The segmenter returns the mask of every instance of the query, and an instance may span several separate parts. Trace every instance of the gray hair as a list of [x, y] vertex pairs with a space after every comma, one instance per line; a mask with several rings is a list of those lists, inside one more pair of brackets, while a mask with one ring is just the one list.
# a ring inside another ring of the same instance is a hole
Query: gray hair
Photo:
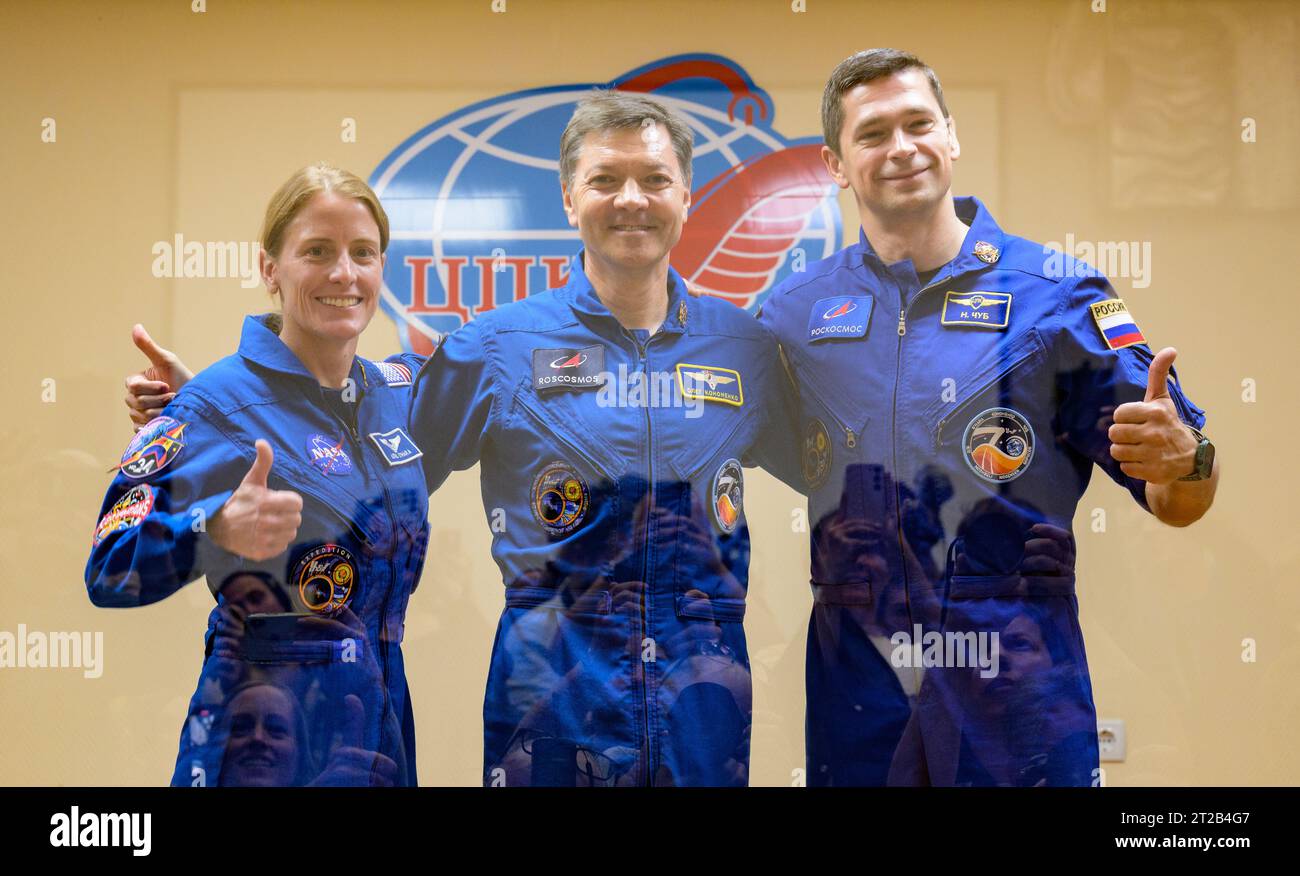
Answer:
[[573, 181], [583, 140], [590, 133], [612, 130], [644, 128], [653, 125], [663, 125], [667, 130], [687, 187], [689, 188], [692, 175], [691, 166], [693, 146], [693, 135], [688, 125], [676, 114], [660, 103], [642, 94], [612, 90], [596, 90], [580, 100], [561, 137], [560, 152], [560, 177], [562, 184], [568, 187]]

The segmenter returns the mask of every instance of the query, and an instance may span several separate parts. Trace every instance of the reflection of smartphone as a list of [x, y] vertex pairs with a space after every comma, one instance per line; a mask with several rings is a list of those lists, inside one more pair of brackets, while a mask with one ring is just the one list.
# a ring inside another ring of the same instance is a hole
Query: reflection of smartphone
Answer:
[[892, 488], [892, 480], [880, 464], [851, 464], [846, 469], [840, 508], [843, 519], [859, 519], [883, 525], [887, 516], [890, 505], [889, 492]]
[[277, 640], [293, 640], [298, 632], [298, 620], [309, 615], [297, 613], [260, 613], [247, 616], [246, 622], [249, 635], [255, 638]]

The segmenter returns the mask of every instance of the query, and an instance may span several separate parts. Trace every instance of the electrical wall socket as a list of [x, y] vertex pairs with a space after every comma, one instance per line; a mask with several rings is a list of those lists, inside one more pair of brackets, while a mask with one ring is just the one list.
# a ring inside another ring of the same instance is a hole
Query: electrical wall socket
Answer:
[[1100, 757], [1101, 762], [1123, 762], [1126, 758], [1126, 733], [1124, 719], [1100, 719], [1098, 723], [1098, 737]]

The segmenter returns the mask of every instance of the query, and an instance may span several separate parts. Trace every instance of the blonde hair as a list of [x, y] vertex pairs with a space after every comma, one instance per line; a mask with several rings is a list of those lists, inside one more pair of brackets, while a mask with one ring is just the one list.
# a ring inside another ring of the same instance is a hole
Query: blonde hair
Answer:
[[330, 192], [363, 201], [377, 223], [380, 235], [380, 251], [385, 253], [389, 239], [389, 223], [387, 215], [377, 196], [367, 183], [353, 173], [322, 161], [300, 169], [279, 187], [268, 203], [260, 237], [261, 247], [272, 257], [278, 256], [287, 226], [313, 197], [319, 193]]
[[[379, 198], [365, 181], [351, 172], [322, 161], [298, 170], [277, 189], [268, 203], [260, 236], [261, 247], [272, 259], [279, 256], [287, 227], [312, 198], [318, 194], [328, 192], [362, 201], [366, 205], [377, 224], [380, 236], [380, 253], [386, 252], [389, 239], [389, 220]], [[278, 334], [282, 324], [278, 314], [273, 314], [269, 327]]]

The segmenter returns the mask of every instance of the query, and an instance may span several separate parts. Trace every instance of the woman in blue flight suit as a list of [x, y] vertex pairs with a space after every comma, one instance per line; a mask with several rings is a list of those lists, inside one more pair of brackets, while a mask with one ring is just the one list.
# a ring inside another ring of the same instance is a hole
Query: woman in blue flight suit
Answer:
[[407, 599], [419, 580], [427, 539], [427, 493], [416, 447], [405, 432], [413, 359], [373, 363], [355, 356], [356, 341], [376, 310], [388, 237], [388, 219], [372, 190], [353, 174], [321, 164], [299, 170], [272, 196], [262, 233], [262, 274], [269, 290], [281, 298], [284, 314], [246, 318], [238, 351], [195, 377], [131, 440], [105, 498], [85, 575], [90, 598], [97, 606], [137, 606], [159, 601], [202, 575], [218, 599], [210, 617], [202, 673], [183, 729], [173, 785], [415, 784], [413, 721], [400, 648]]

